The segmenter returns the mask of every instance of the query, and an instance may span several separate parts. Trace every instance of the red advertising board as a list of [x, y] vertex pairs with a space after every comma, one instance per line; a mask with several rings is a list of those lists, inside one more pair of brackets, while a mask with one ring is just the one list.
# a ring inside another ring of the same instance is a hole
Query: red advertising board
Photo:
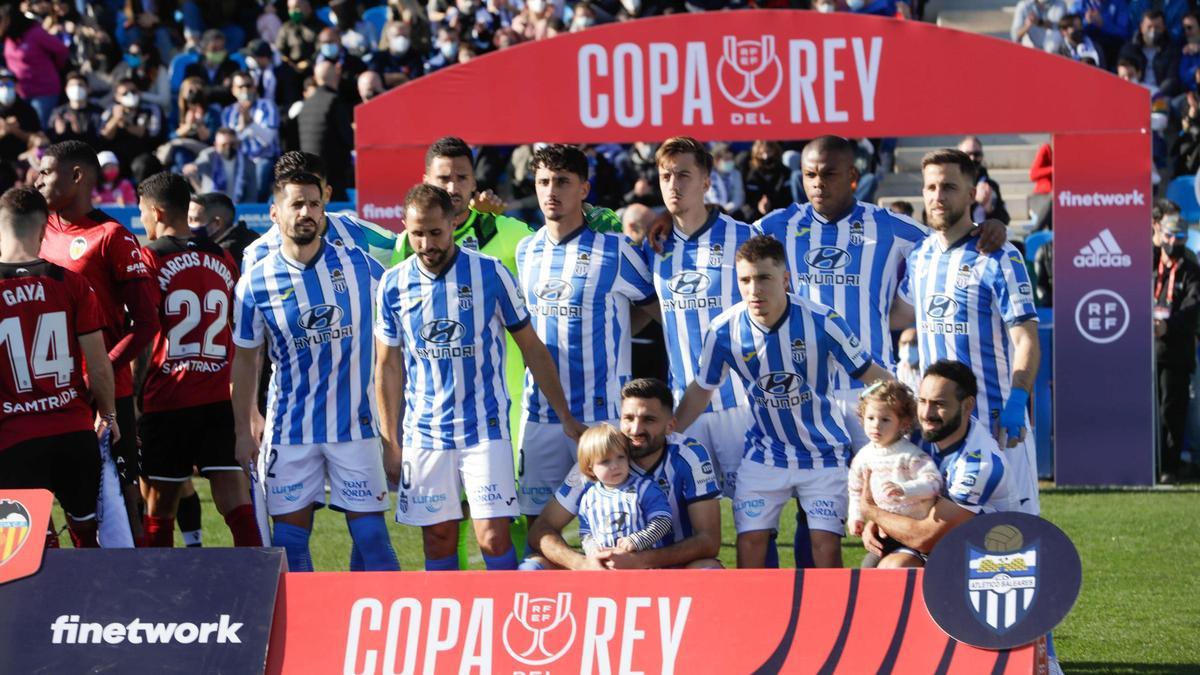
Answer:
[[683, 570], [606, 572], [320, 573], [284, 574], [268, 655], [268, 673], [711, 673], [787, 672], [792, 673], [873, 672], [1032, 673], [1034, 647], [1002, 651], [981, 650], [949, 639], [932, 621], [922, 601], [920, 570]]
[[54, 498], [49, 491], [40, 489], [0, 490], [0, 584], [29, 576], [40, 568], [44, 550], [47, 529]]

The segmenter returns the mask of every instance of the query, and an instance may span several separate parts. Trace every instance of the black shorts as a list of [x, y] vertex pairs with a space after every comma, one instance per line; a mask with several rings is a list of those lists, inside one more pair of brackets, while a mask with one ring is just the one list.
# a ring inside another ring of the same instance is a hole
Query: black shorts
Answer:
[[889, 537], [884, 537], [881, 541], [884, 557], [892, 553], [903, 553], [916, 558], [923, 563], [927, 561], [928, 556], [913, 548], [909, 547], [898, 541]]
[[68, 515], [75, 520], [87, 520], [95, 517], [100, 486], [101, 468], [98, 440], [94, 431], [81, 431], [33, 439], [12, 446], [0, 452], [0, 489], [16, 489], [43, 488], [52, 491]]
[[143, 475], [152, 480], [181, 482], [191, 477], [195, 466], [203, 473], [221, 470], [242, 470], [235, 458], [235, 430], [232, 407], [229, 400], [215, 403], [175, 410], [145, 413], [140, 420], [139, 431], [142, 445]]
[[117, 398], [115, 403], [117, 424], [120, 431], [120, 438], [118, 442], [110, 446], [110, 453], [115, 464], [119, 479], [122, 486], [136, 484], [140, 471], [140, 456], [137, 435], [134, 431], [136, 427], [136, 419], [134, 401], [133, 396]]

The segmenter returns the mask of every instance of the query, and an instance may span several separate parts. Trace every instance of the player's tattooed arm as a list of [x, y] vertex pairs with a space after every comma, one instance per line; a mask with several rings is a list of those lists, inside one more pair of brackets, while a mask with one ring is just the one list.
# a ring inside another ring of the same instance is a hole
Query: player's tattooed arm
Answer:
[[375, 386], [381, 421], [381, 436], [384, 452], [384, 465], [388, 480], [391, 484], [398, 485], [400, 481], [403, 456], [399, 435], [404, 415], [404, 399], [405, 373], [401, 348], [391, 346], [377, 339], [376, 347]]

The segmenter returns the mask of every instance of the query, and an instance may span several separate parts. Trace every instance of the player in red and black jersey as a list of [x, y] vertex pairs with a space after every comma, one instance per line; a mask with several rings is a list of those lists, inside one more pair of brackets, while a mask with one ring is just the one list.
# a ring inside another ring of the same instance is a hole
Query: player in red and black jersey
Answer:
[[238, 264], [222, 247], [210, 241], [193, 238], [187, 222], [190, 195], [187, 181], [180, 175], [163, 172], [149, 177], [138, 186], [140, 216], [151, 242], [142, 252], [161, 297], [160, 329], [154, 341], [143, 384], [139, 430], [142, 443], [143, 473], [149, 480], [148, 513], [144, 522], [148, 545], [172, 547], [174, 522], [183, 483], [191, 477], [194, 465], [211, 482], [214, 503], [231, 529], [236, 546], [262, 546], [250, 500], [248, 479], [235, 454], [235, 430], [230, 395], [230, 366], [233, 353], [230, 324], [233, 292], [238, 276]]
[[42, 258], [84, 276], [93, 287], [103, 318], [102, 334], [114, 370], [118, 423], [129, 432], [111, 447], [121, 481], [134, 540], [142, 542], [142, 525], [138, 509], [141, 498], [137, 484], [139, 466], [135, 427], [131, 363], [150, 342], [158, 330], [157, 295], [136, 239], [127, 229], [103, 212], [92, 208], [91, 196], [100, 171], [94, 150], [84, 142], [66, 141], [48, 147], [41, 163], [36, 185], [51, 209], [41, 250]]
[[[104, 324], [95, 295], [84, 277], [38, 257], [49, 211], [45, 199], [33, 188], [12, 188], [0, 196], [0, 353], [0, 443], [0, 488], [44, 488], [53, 491], [68, 516], [69, 529], [76, 548], [97, 546], [96, 506], [100, 482], [100, 457], [97, 435], [110, 430], [115, 440], [121, 433], [115, 421], [114, 377], [102, 334]], [[90, 390], [84, 385], [81, 357], [87, 357], [86, 368]], [[94, 415], [89, 399], [94, 399], [99, 415]]]

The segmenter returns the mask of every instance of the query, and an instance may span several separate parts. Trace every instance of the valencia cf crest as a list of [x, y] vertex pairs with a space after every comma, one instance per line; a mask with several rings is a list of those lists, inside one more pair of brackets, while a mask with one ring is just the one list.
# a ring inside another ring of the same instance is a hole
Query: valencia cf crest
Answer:
[[333, 269], [330, 275], [331, 281], [333, 288], [336, 293], [345, 293], [347, 290], [347, 286], [344, 274], [341, 269]]
[[467, 285], [461, 285], [458, 290], [459, 311], [467, 311], [472, 309], [473, 305], [473, 299], [471, 287]]
[[20, 551], [28, 539], [32, 526], [32, 519], [28, 510], [21, 502], [14, 499], [0, 500], [0, 565], [6, 563]]
[[587, 276], [590, 263], [590, 254], [582, 252], [577, 255], [574, 267], [573, 274], [576, 276]]
[[985, 550], [969, 545], [967, 555], [967, 595], [975, 618], [994, 632], [1002, 634], [1024, 619], [1037, 597], [1038, 581], [1038, 542], [1025, 546], [1020, 530], [1010, 525], [998, 525], [988, 532], [985, 538]]
[[861, 246], [864, 242], [864, 229], [861, 221], [855, 221], [850, 224], [850, 230], [849, 241], [852, 246]]
[[804, 340], [800, 339], [794, 339], [791, 344], [792, 352], [791, 357], [793, 361], [798, 364], [804, 362], [806, 357], [805, 355], [806, 345]]
[[971, 266], [967, 264], [963, 264], [959, 266], [956, 276], [955, 283], [955, 287], [959, 289], [965, 289], [970, 285], [971, 277]]
[[708, 266], [713, 267], [719, 267], [723, 265], [724, 259], [724, 253], [723, 246], [718, 243], [714, 243], [709, 247]]
[[85, 253], [88, 246], [88, 242], [86, 238], [82, 236], [77, 236], [71, 241], [69, 249], [69, 254], [72, 260], [79, 260]]
[[479, 243], [477, 237], [473, 234], [469, 234], [457, 243], [461, 247], [475, 251], [479, 251]]

